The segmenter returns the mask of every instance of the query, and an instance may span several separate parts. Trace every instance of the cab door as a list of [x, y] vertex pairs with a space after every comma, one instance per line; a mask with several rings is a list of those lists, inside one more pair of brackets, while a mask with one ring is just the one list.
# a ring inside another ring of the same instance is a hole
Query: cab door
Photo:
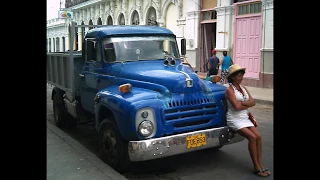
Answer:
[[81, 103], [83, 108], [88, 111], [92, 113], [94, 113], [94, 98], [96, 94], [98, 91], [100, 80], [100, 73], [103, 65], [101, 59], [101, 48], [99, 44], [97, 39], [86, 39], [83, 45], [83, 51], [86, 51], [82, 54], [85, 56], [85, 60], [82, 72], [79, 74], [81, 77], [81, 87], [80, 91], [81, 97]]

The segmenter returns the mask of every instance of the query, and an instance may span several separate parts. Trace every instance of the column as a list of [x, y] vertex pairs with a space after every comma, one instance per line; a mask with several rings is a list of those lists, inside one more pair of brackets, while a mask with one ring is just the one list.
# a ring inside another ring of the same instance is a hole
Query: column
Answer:
[[216, 50], [220, 51], [227, 50], [231, 49], [231, 45], [233, 34], [233, 18], [234, 10], [232, 6], [224, 6], [222, 7], [218, 7], [216, 8], [217, 16], [217, 21], [216, 32], [217, 30], [216, 37]]
[[262, 13], [263, 11], [262, 20], [263, 24], [262, 35], [262, 45], [261, 47], [266, 50], [273, 50], [273, 0], [264, 0], [262, 3]]
[[198, 52], [199, 44], [198, 46], [199, 36], [199, 28], [200, 8], [199, 3], [200, 5], [200, 0], [187, 0], [189, 1], [183, 1], [187, 3], [183, 5], [186, 6], [186, 13], [184, 13], [183, 11], [182, 3], [178, 5], [178, 15], [179, 19], [182, 19], [183, 15], [183, 14], [186, 14], [186, 24], [184, 31], [184, 33], [186, 41], [186, 51], [187, 49], [186, 58], [188, 62], [189, 62], [192, 67], [196, 67], [197, 64], [199, 64]]
[[82, 36], [83, 38], [81, 28], [78, 28], [78, 51], [81, 51], [82, 49]]

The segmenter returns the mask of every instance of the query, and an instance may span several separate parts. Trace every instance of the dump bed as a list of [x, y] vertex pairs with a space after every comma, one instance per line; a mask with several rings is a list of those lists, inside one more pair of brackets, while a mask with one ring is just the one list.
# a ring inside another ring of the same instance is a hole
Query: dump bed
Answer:
[[60, 53], [57, 52], [53, 53], [47, 53], [47, 83], [48, 83], [57, 87], [61, 89], [66, 92], [69, 92], [73, 97], [78, 93], [80, 92], [80, 80], [81, 80], [79, 75], [81, 72], [83, 65], [83, 61], [81, 52], [74, 52], [71, 56], [70, 52]]

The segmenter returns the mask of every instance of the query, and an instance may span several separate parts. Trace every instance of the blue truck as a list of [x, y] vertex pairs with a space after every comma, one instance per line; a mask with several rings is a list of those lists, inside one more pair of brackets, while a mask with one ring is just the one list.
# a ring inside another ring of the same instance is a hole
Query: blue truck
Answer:
[[[92, 29], [88, 30], [82, 40], [82, 51], [74, 51], [74, 43], [70, 43], [70, 51], [47, 53], [47, 83], [53, 86], [52, 92], [53, 108], [55, 124], [61, 128], [71, 128], [82, 122], [93, 122], [99, 138], [99, 144], [102, 160], [119, 172], [125, 172], [133, 162], [150, 160], [209, 148], [218, 149], [225, 145], [243, 141], [243, 137], [234, 132], [226, 126], [225, 113], [226, 109], [225, 94], [226, 87], [201, 79], [188, 63], [184, 63], [186, 49], [185, 38], [181, 42], [181, 56], [175, 36], [169, 29], [153, 26], [146, 26], [142, 25], [134, 26], [125, 25], [121, 26], [115, 25], [107, 26], [97, 25]], [[72, 21], [70, 30], [71, 34], [69, 42], [73, 42], [76, 36], [76, 28], [83, 28], [90, 25], [77, 25]]]

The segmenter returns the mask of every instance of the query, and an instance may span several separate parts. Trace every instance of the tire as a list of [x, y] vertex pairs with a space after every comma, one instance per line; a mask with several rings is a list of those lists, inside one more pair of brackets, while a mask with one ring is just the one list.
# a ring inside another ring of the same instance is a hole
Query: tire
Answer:
[[57, 127], [62, 128], [69, 127], [67, 128], [72, 128], [76, 126], [76, 120], [70, 115], [66, 112], [64, 105], [64, 103], [61, 103], [57, 94], [53, 96], [53, 110], [55, 123]]
[[99, 130], [99, 144], [100, 148], [101, 158], [104, 162], [120, 173], [122, 173], [129, 169], [131, 163], [129, 159], [128, 152], [128, 142], [124, 140], [121, 136], [118, 128], [114, 121], [112, 119], [106, 118], [100, 123]]

